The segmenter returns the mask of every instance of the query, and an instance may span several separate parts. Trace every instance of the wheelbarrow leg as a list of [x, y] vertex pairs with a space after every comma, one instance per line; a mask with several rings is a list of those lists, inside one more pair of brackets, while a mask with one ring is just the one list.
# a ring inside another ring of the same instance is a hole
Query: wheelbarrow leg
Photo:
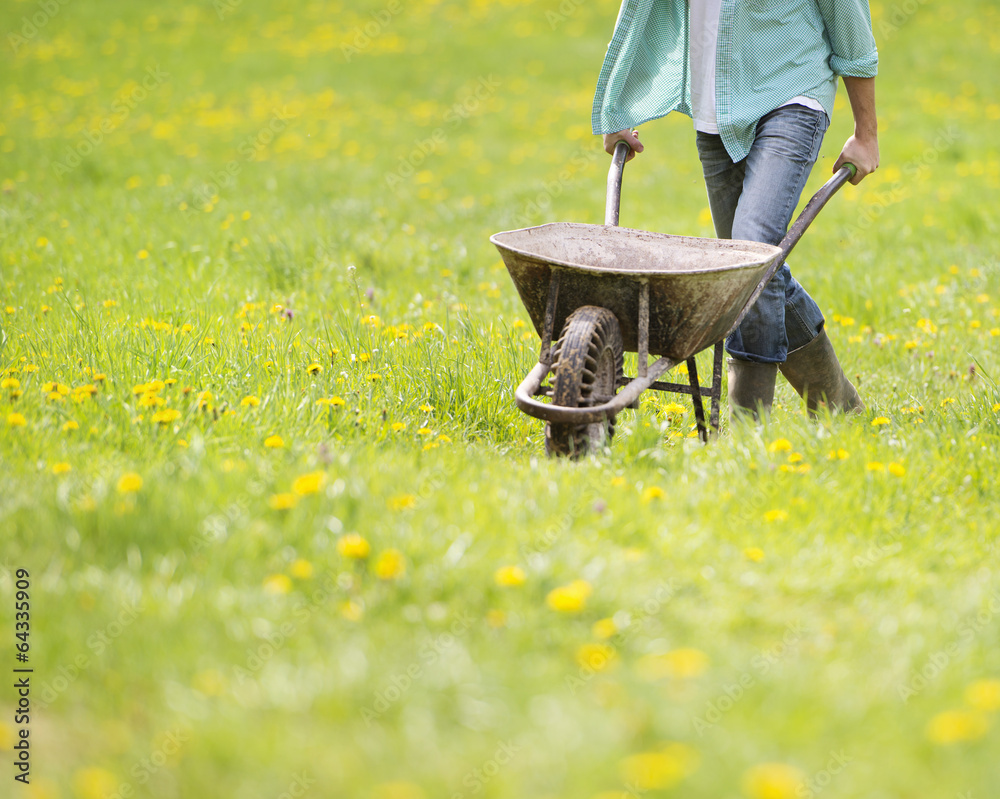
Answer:
[[687, 365], [690, 385], [692, 394], [692, 398], [699, 436], [703, 443], [708, 443], [708, 434], [705, 422], [704, 408], [702, 394], [698, 378], [696, 360], [694, 356], [687, 359]]
[[722, 382], [723, 350], [724, 346], [721, 340], [714, 347], [713, 380], [711, 392], [711, 413], [710, 422], [716, 433], [719, 431], [720, 417], [720, 406]]

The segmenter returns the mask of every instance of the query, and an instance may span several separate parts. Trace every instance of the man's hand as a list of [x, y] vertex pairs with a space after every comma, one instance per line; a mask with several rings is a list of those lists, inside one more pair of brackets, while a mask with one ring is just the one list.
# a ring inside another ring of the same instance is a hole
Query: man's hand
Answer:
[[879, 164], [879, 150], [877, 138], [870, 138], [866, 140], [860, 139], [857, 135], [853, 135], [847, 141], [841, 153], [834, 166], [833, 170], [834, 174], [847, 162], [854, 164], [857, 168], [857, 174], [850, 182], [856, 186], [865, 176], [874, 172]]
[[637, 154], [643, 152], [644, 148], [638, 138], [638, 132], [628, 129], [615, 133], [602, 135], [605, 151], [610, 154], [614, 153], [616, 143], [619, 141], [624, 141], [630, 146], [630, 151], [626, 158], [626, 162], [630, 161]]
[[879, 153], [875, 104], [874, 78], [843, 77], [849, 98], [855, 122], [855, 132], [847, 141], [833, 168], [835, 174], [845, 162], [853, 163], [857, 168], [857, 174], [850, 182], [854, 185], [860, 183], [863, 178], [877, 169], [879, 165]]

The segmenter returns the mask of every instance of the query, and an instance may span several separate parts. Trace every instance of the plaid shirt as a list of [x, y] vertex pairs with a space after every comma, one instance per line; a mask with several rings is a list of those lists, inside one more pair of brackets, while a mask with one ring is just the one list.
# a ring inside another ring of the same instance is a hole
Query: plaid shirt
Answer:
[[[720, 136], [734, 162], [744, 159], [751, 149], [758, 119], [799, 95], [816, 99], [831, 115], [838, 75], [868, 78], [877, 75], [878, 57], [872, 29], [868, 0], [723, 0], [719, 23], [716, 69], [716, 108]], [[601, 70], [591, 115], [594, 134], [617, 132], [678, 111], [691, 116], [689, 60], [689, 27], [688, 0], [624, 0]]]

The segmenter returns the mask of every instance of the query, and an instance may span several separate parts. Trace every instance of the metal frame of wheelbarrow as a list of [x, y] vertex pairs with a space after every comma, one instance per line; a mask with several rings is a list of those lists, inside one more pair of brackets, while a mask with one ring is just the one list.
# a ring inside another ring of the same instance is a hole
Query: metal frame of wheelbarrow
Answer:
[[[742, 321], [776, 271], [785, 261], [810, 225], [833, 195], [856, 174], [856, 166], [848, 163], [843, 166], [811, 199], [778, 246], [781, 252], [765, 272], [726, 335], [714, 345], [713, 379], [711, 388], [701, 388], [694, 355], [687, 358], [689, 385], [659, 381], [661, 376], [682, 361], [664, 356], [649, 364], [649, 283], [642, 280], [639, 294], [638, 337], [638, 375], [630, 379], [614, 397], [596, 397], [597, 403], [586, 407], [571, 407], [542, 403], [534, 398], [545, 393], [541, 385], [552, 369], [552, 345], [561, 271], [559, 266], [552, 265], [539, 360], [515, 391], [515, 402], [524, 413], [550, 423], [580, 425], [592, 424], [609, 420], [626, 408], [637, 408], [640, 394], [648, 389], [691, 395], [700, 438], [707, 443], [708, 432], [705, 422], [703, 396], [712, 399], [710, 425], [718, 431], [722, 378], [723, 341]], [[630, 149], [627, 143], [619, 140], [614, 151], [608, 177], [605, 226], [617, 226], [619, 221], [621, 190], [625, 162]]]

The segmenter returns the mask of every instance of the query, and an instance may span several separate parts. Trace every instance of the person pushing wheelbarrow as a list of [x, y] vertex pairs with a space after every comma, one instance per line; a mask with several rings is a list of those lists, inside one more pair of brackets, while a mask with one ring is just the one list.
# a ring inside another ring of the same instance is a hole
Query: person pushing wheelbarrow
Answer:
[[[599, 76], [592, 114], [593, 133], [602, 134], [605, 148], [611, 154], [620, 140], [630, 145], [629, 159], [644, 151], [636, 126], [676, 111], [692, 116], [717, 237], [777, 244], [784, 235], [829, 125], [839, 76], [844, 79], [854, 118], [854, 134], [848, 139], [832, 171], [847, 163], [856, 165], [855, 185], [879, 166], [874, 84], [878, 63], [868, 0], [624, 0]], [[739, 325], [726, 339], [730, 416], [767, 414], [772, 405], [777, 372], [781, 371], [814, 414], [823, 403], [832, 411], [861, 412], [865, 406], [841, 367], [826, 332], [821, 310], [783, 263]]]

